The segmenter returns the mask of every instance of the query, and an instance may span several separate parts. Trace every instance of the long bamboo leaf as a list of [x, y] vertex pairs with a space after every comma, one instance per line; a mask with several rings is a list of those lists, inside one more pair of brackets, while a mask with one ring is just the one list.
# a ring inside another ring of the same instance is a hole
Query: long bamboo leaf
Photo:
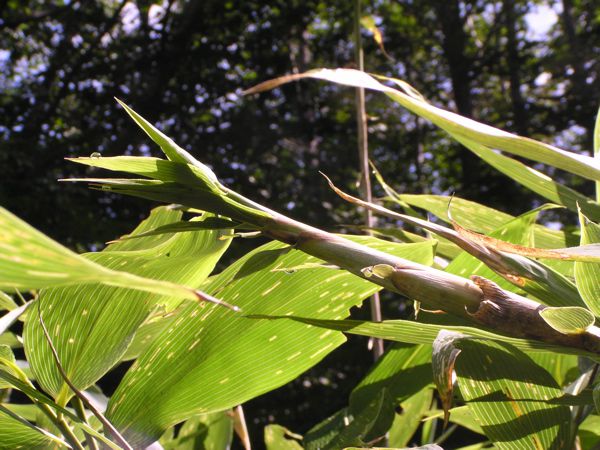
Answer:
[[169, 282], [145, 278], [100, 265], [90, 259], [78, 255], [49, 238], [15, 216], [0, 206], [0, 289], [10, 292], [48, 287], [55, 287], [79, 284], [101, 283], [108, 286], [123, 287], [158, 294], [174, 296], [195, 300], [199, 299], [198, 294], [192, 289]]
[[544, 143], [512, 134], [436, 107], [414, 96], [379, 83], [375, 78], [361, 71], [350, 69], [317, 69], [305, 73], [282, 77], [262, 83], [248, 90], [246, 94], [255, 93], [271, 89], [286, 83], [304, 78], [315, 78], [340, 84], [383, 92], [389, 97], [412, 112], [430, 121], [453, 136], [469, 139], [492, 148], [504, 151], [553, 166], [592, 180], [600, 180], [600, 162], [591, 157], [566, 151]]

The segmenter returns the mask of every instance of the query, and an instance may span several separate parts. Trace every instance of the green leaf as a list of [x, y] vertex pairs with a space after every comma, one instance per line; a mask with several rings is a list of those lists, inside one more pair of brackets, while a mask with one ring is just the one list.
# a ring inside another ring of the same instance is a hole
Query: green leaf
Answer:
[[[70, 419], [71, 423], [75, 428], [91, 435], [98, 439], [112, 449], [117, 450], [121, 450], [121, 448], [90, 426], [83, 422], [74, 414], [56, 403], [33, 387], [30, 382], [26, 382], [3, 369], [4, 368], [0, 368], [0, 380], [4, 380], [10, 383], [12, 387], [17, 389], [22, 392], [30, 398], [41, 404], [46, 405]], [[0, 366], [3, 363], [2, 358], [0, 358]], [[20, 377], [23, 377], [22, 372]]]
[[[16, 364], [16, 360], [14, 354], [9, 346], [5, 345], [0, 345], [0, 358], [5, 361], [8, 361], [9, 363]], [[0, 389], [10, 388], [11, 384], [4, 381], [0, 379]], [[5, 368], [12, 372], [10, 369], [10, 366], [5, 366]]]
[[[293, 324], [264, 320], [254, 320], [238, 315], [224, 314], [218, 309], [190, 304], [180, 310], [172, 327], [167, 328], [140, 356], [128, 372], [110, 401], [107, 416], [127, 437], [133, 446], [141, 446], [157, 438], [166, 428], [195, 414], [227, 409], [284, 384], [318, 362], [326, 355], [346, 340], [342, 334], [297, 323]], [[289, 273], [276, 270], [320, 261], [299, 251], [278, 243], [269, 243], [250, 253], [213, 278], [202, 288], [213, 295], [234, 302], [248, 314], [299, 314], [327, 318], [341, 318], [347, 316], [349, 308], [360, 303], [380, 288], [347, 272], [317, 266]], [[396, 244], [363, 236], [359, 241], [370, 244], [378, 249], [426, 263], [433, 261], [433, 247], [431, 243], [417, 244]], [[153, 414], [146, 414], [149, 408], [153, 409]]]
[[189, 164], [199, 169], [203, 175], [203, 178], [210, 184], [212, 184], [216, 187], [218, 183], [216, 175], [205, 165], [201, 163], [194, 158], [186, 151], [177, 145], [172, 139], [165, 135], [132, 109], [119, 99], [115, 99], [125, 110], [141, 129], [142, 128], [153, 141], [158, 144], [163, 152], [169, 160], [184, 164]]
[[162, 443], [162, 447], [166, 450], [194, 450], [198, 449], [207, 450], [220, 450], [228, 448], [231, 444], [233, 433], [233, 421], [230, 413], [226, 411], [196, 416], [186, 421], [181, 427], [176, 438]]
[[376, 322], [352, 320], [335, 320], [317, 319], [294, 316], [270, 316], [260, 315], [256, 318], [268, 318], [272, 320], [291, 320], [328, 329], [341, 331], [346, 333], [372, 337], [391, 341], [415, 344], [432, 344], [440, 330], [454, 331], [470, 336], [485, 338], [496, 341], [508, 343], [523, 351], [532, 352], [539, 352], [550, 351], [596, 358], [596, 354], [587, 351], [569, 347], [564, 347], [540, 341], [507, 337], [480, 329], [466, 326], [457, 326], [439, 325], [403, 320], [387, 320], [380, 322]]
[[[368, 430], [352, 426], [352, 422], [348, 426], [361, 435], [353, 436], [363, 442], [371, 442], [386, 434], [394, 419], [394, 410], [396, 406], [410, 396], [421, 391], [432, 382], [431, 369], [431, 347], [426, 345], [407, 345], [395, 344], [387, 349], [383, 356], [379, 359], [369, 372], [353, 390], [350, 396], [348, 412], [350, 417], [356, 417], [364, 415], [364, 411], [370, 409], [371, 400], [382, 392], [386, 394], [383, 399], [378, 415]], [[340, 429], [340, 434], [345, 433], [346, 438], [350, 438], [352, 431], [345, 428]]]
[[[455, 407], [450, 410], [449, 422], [456, 424], [478, 434], [484, 434], [480, 424], [478, 422], [471, 409], [470, 405], [465, 405], [463, 406]], [[432, 410], [427, 413], [427, 418], [424, 420], [429, 420], [439, 418], [443, 418], [445, 413], [443, 410]]]
[[425, 388], [400, 403], [401, 413], [395, 415], [394, 420], [388, 432], [388, 439], [389, 445], [396, 447], [404, 447], [408, 445], [421, 423], [421, 421], [432, 402], [433, 396], [433, 389], [429, 388]]
[[293, 433], [284, 427], [276, 424], [265, 426], [264, 433], [264, 438], [266, 450], [302, 450], [303, 448], [298, 441], [302, 439], [302, 436]]
[[578, 429], [578, 436], [580, 439], [580, 444], [582, 449], [592, 449], [597, 447], [600, 443], [600, 416], [593, 414], [587, 417], [581, 424]]
[[587, 309], [579, 307], [558, 307], [554, 308], [550, 307], [544, 309], [539, 312], [540, 316], [546, 321], [546, 323], [559, 332], [566, 334], [579, 334], [583, 333], [595, 323], [595, 316]]
[[1, 291], [0, 292], [0, 311], [2, 310], [6, 310], [10, 311], [18, 307], [17, 306], [17, 305], [12, 298], [12, 297], [5, 293]]
[[[575, 278], [577, 287], [587, 307], [598, 317], [600, 316], [600, 263], [580, 262], [575, 262]], [[600, 243], [600, 225], [591, 221], [580, 211], [579, 217], [581, 229], [581, 245]]]
[[10, 292], [24, 290], [80, 284], [101, 283], [108, 286], [124, 287], [148, 292], [197, 300], [198, 296], [193, 290], [173, 283], [144, 278], [128, 273], [110, 269], [74, 253], [28, 225], [5, 209], [0, 207], [0, 240], [2, 247], [0, 254], [0, 289]]
[[390, 405], [385, 399], [387, 392], [385, 388], [376, 392], [373, 397], [369, 398], [369, 402], [355, 414], [348, 416], [350, 423], [341, 430], [327, 445], [322, 447], [325, 450], [335, 450], [352, 445], [366, 445], [366, 438], [382, 415], [388, 415], [393, 409], [390, 410]]
[[0, 449], [13, 450], [18, 448], [37, 449], [45, 449], [57, 446], [60, 448], [71, 448], [64, 440], [33, 424], [16, 414], [0, 403]]
[[[154, 296], [147, 293], [96, 284], [92, 285], [45, 290], [41, 292], [38, 302], [44, 320], [68, 377], [80, 391], [93, 384], [120, 360], [138, 328], [159, 304], [171, 310], [180, 303], [180, 299], [169, 296]], [[140, 276], [198, 287], [206, 279], [232, 239], [220, 239], [227, 236], [226, 232], [214, 231], [202, 231], [174, 235], [145, 237], [135, 240], [116, 243], [108, 246], [102, 252], [88, 255], [94, 261], [107, 267], [134, 273]], [[24, 336], [26, 354], [38, 381], [44, 389], [64, 405], [72, 394], [57, 369], [39, 322], [37, 304], [25, 325]], [[164, 224], [176, 222], [181, 219], [181, 212], [162, 207], [152, 211], [150, 216], [133, 233], [140, 233]]]
[[361, 71], [350, 69], [316, 69], [305, 73], [287, 76], [265, 82], [247, 91], [246, 94], [255, 93], [274, 88], [282, 84], [304, 78], [315, 78], [340, 84], [383, 92], [393, 100], [414, 113], [430, 121], [450, 134], [453, 138], [465, 138], [494, 149], [504, 151], [553, 166], [592, 180], [600, 180], [600, 162], [591, 157], [570, 152], [528, 138], [520, 137], [496, 128], [475, 121], [459, 115], [436, 107], [411, 94], [383, 85], [371, 76]]
[[455, 344], [462, 352], [455, 365], [459, 387], [463, 398], [480, 423], [485, 434], [500, 449], [511, 449], [516, 448], [541, 450], [570, 448], [570, 434], [571, 418], [569, 406], [549, 405], [546, 400], [560, 396], [562, 391], [550, 374], [536, 364], [523, 353], [507, 343], [478, 339], [460, 339]]
[[339, 434], [349, 421], [347, 408], [342, 409], [311, 428], [304, 436], [303, 442], [305, 450], [321, 450]]
[[6, 332], [20, 316], [24, 314], [31, 304], [31, 302], [29, 302], [16, 308], [10, 311], [1, 317], [0, 318], [0, 335]]

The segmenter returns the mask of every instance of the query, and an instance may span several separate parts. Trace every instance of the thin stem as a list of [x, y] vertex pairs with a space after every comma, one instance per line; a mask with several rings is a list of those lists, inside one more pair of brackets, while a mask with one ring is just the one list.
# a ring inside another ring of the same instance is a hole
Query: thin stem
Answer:
[[80, 443], [78, 439], [62, 416], [60, 417], [52, 411], [52, 410], [49, 406], [32, 399], [38, 407], [54, 424], [60, 431], [65, 439], [74, 449], [81, 450], [85, 450], [84, 446]]
[[[85, 413], [85, 409], [83, 403], [79, 397], [75, 397], [70, 401], [78, 417], [85, 423], [89, 424]], [[84, 432], [85, 437], [87, 446], [88, 446], [89, 450], [98, 450], [99, 448], [95, 439], [89, 434]]]
[[[369, 165], [368, 138], [368, 132], [365, 99], [365, 92], [363, 88], [356, 88], [356, 109], [357, 137], [360, 177], [359, 185], [362, 199], [372, 203], [372, 196]], [[355, 60], [358, 70], [364, 71], [364, 55], [362, 45], [360, 28], [361, 6], [361, 0], [355, 0], [354, 7], [354, 27], [355, 49]], [[376, 322], [381, 322], [382, 318], [381, 307], [379, 293], [375, 293], [370, 300], [371, 319]], [[376, 361], [383, 353], [384, 349], [383, 340], [376, 338], [373, 342], [373, 354]], [[365, 209], [365, 226], [370, 230], [374, 225], [374, 220], [372, 211]]]

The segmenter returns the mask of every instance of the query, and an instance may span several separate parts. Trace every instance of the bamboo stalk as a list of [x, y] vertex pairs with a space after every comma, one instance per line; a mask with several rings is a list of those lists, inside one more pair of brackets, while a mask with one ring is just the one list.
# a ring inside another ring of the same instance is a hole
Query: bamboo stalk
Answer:
[[[372, 202], [372, 195], [369, 164], [368, 133], [365, 94], [364, 88], [359, 87], [355, 89], [356, 95], [356, 107], [357, 139], [360, 177], [359, 186], [361, 194], [361, 198], [368, 202]], [[355, 49], [355, 59], [358, 70], [364, 71], [364, 54], [362, 46], [360, 28], [361, 6], [361, 0], [355, 0], [354, 7], [354, 27]], [[379, 293], [375, 293], [369, 300], [370, 310], [372, 320], [376, 322], [382, 322], [382, 314]], [[383, 354], [384, 350], [383, 340], [379, 339], [373, 339], [373, 354], [376, 361]], [[365, 209], [364, 219], [366, 227], [370, 230], [374, 227], [374, 218], [371, 210]]]

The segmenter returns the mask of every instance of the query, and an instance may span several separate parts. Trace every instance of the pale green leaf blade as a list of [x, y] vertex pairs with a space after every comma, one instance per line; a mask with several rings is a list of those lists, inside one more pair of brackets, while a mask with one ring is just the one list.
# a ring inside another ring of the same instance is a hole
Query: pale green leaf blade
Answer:
[[[596, 262], [575, 262], [575, 278], [577, 287], [587, 307], [598, 317], [600, 316], [600, 263]], [[589, 220], [581, 211], [579, 215], [581, 230], [581, 245], [594, 244], [600, 243], [600, 225]]]
[[[400, 200], [412, 206], [426, 210], [449, 224], [448, 211], [448, 206], [451, 199], [451, 209], [453, 218], [466, 228], [486, 234], [495, 231], [516, 217], [478, 203], [456, 197], [450, 198], [446, 196], [436, 195], [424, 195], [402, 194], [398, 196]], [[555, 230], [536, 224], [533, 230], [535, 245], [540, 248], [558, 248], [571, 246], [579, 244], [579, 239], [563, 231]]]
[[187, 420], [180, 428], [176, 438], [166, 441], [161, 442], [163, 450], [194, 450], [198, 449], [207, 450], [220, 450], [229, 448], [233, 437], [233, 420], [229, 411], [224, 411], [215, 413], [200, 415]]
[[12, 297], [5, 293], [1, 291], [0, 292], [0, 311], [5, 310], [11, 311], [17, 307], [17, 305], [12, 298]]
[[[138, 328], [159, 304], [165, 310], [174, 309], [182, 300], [169, 296], [158, 296], [139, 291], [96, 285], [43, 290], [38, 300], [44, 320], [68, 377], [81, 391], [93, 384], [122, 357]], [[170, 235], [167, 240], [160, 236], [142, 237], [133, 244], [127, 242], [111, 244], [103, 252], [87, 255], [99, 264], [149, 278], [194, 286], [198, 286], [206, 279], [229, 244], [228, 232], [215, 230]], [[44, 389], [62, 402], [66, 401], [72, 394], [56, 368], [48, 345], [40, 327], [37, 307], [29, 316], [24, 332], [26, 354], [38, 381]], [[134, 233], [154, 228], [158, 225], [181, 220], [181, 212], [163, 206], [154, 210]]]
[[[111, 399], [108, 411], [108, 418], [125, 433], [130, 441], [137, 445], [150, 442], [169, 426], [195, 414], [227, 409], [281, 385], [315, 364], [345, 340], [342, 334], [297, 323], [293, 325], [271, 321], [259, 321], [236, 315], [225, 315], [216, 308], [191, 305], [182, 308], [175, 322], [136, 361]], [[346, 272], [317, 266], [289, 273], [276, 269], [297, 266], [319, 260], [279, 243], [270, 243], [249, 254], [212, 279], [203, 289], [227, 301], [234, 301], [247, 314], [301, 314], [327, 318], [345, 318], [350, 307], [358, 304], [381, 288]], [[396, 244], [363, 236], [360, 241], [374, 246], [378, 249], [426, 263], [433, 261], [433, 243], [413, 244]], [[154, 415], [145, 414], [149, 405], [154, 405]]]
[[560, 332], [566, 334], [579, 334], [584, 332], [594, 324], [595, 320], [594, 314], [582, 307], [550, 307], [541, 310], [539, 314], [551, 327]]

